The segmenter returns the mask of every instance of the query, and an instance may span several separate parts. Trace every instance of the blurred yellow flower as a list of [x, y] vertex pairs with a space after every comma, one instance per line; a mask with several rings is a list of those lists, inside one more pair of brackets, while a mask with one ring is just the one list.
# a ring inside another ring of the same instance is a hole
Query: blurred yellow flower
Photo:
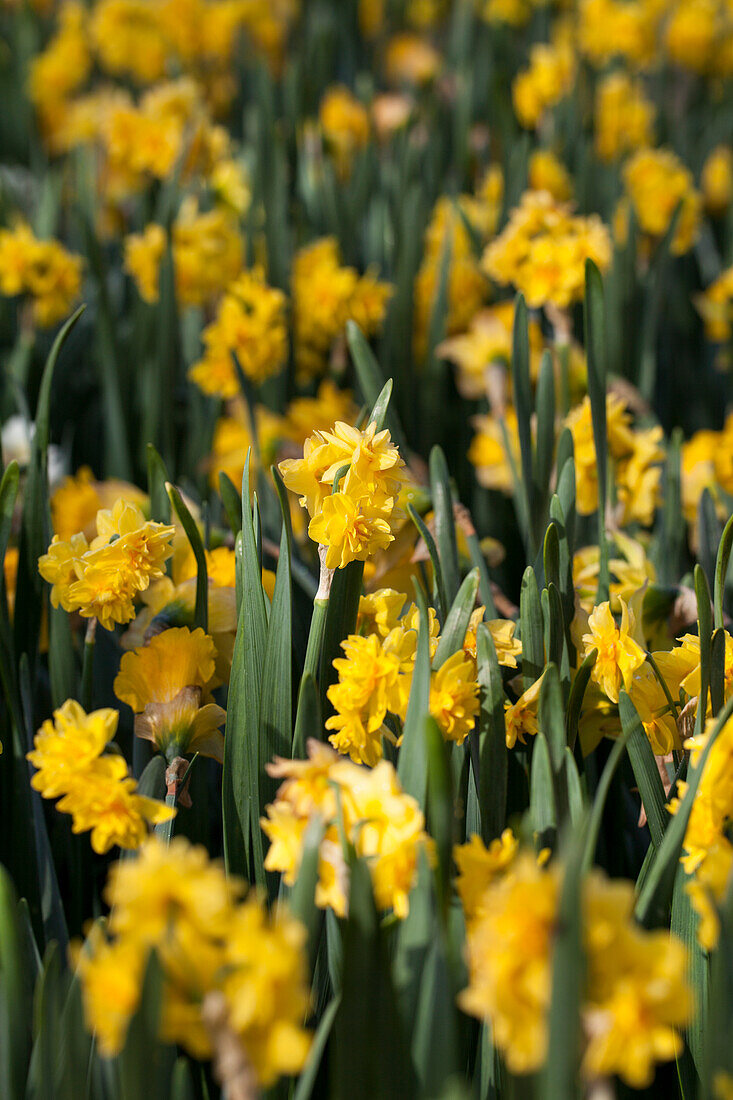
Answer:
[[548, 192], [526, 191], [515, 209], [511, 212], [508, 225], [485, 251], [482, 262], [483, 269], [496, 282], [503, 285], [512, 284], [524, 294], [528, 306], [535, 308], [550, 303], [560, 309], [565, 309], [584, 294], [586, 259], [592, 259], [603, 271], [609, 266], [611, 255], [610, 237], [607, 228], [597, 216], [582, 217], [572, 215], [569, 207], [558, 205]]
[[233, 361], [235, 354], [246, 378], [258, 386], [283, 368], [288, 355], [288, 335], [286, 323], [286, 299], [282, 292], [267, 285], [261, 268], [255, 268], [241, 273], [227, 288], [217, 308], [215, 320], [203, 329], [204, 356], [189, 368], [188, 376], [204, 393], [226, 399], [234, 397], [239, 393], [240, 385]]
[[31, 304], [34, 323], [44, 328], [54, 325], [68, 315], [79, 296], [81, 286], [82, 258], [67, 251], [57, 240], [38, 240], [28, 225], [19, 222], [13, 229], [0, 229], [0, 294], [7, 296], [27, 295]]
[[679, 205], [680, 211], [671, 249], [674, 254], [681, 255], [691, 248], [698, 236], [701, 208], [701, 197], [695, 188], [691, 173], [670, 149], [640, 149], [626, 164], [623, 172], [625, 188], [633, 207], [641, 230], [655, 239], [661, 238], [670, 226], [672, 218]]

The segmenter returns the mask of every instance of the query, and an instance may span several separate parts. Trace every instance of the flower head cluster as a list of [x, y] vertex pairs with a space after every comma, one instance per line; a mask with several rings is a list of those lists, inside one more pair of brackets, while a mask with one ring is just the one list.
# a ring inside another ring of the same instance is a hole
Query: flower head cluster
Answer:
[[[528, 853], [515, 854], [517, 842], [505, 834], [487, 850], [477, 837], [455, 852], [461, 874], [457, 884], [466, 909], [469, 985], [458, 998], [462, 1009], [491, 1023], [494, 1039], [512, 1073], [529, 1073], [541, 1068], [547, 1054], [548, 1016], [552, 984], [552, 954], [557, 927], [560, 875], [556, 865], [543, 871]], [[581, 1010], [584, 1034], [583, 1073], [590, 1078], [617, 1074], [634, 1088], [650, 1084], [656, 1063], [673, 1058], [683, 1046], [680, 1031], [690, 1018], [692, 1000], [685, 976], [685, 950], [681, 942], [666, 932], [646, 932], [633, 921], [633, 889], [630, 883], [607, 880], [600, 872], [594, 872], [584, 881], [582, 902], [583, 942], [587, 963]]]
[[134, 617], [133, 599], [146, 589], [151, 581], [163, 575], [165, 561], [171, 556], [172, 549], [170, 544], [175, 528], [152, 521], [146, 521], [140, 507], [120, 498], [110, 510], [99, 510], [96, 519], [97, 536], [89, 543], [81, 531], [65, 542], [55, 535], [47, 553], [39, 559], [38, 568], [42, 577], [52, 585], [51, 598], [53, 606], [60, 606], [68, 612], [78, 611], [84, 618], [96, 617], [105, 629], [111, 629], [115, 623], [125, 623]]
[[602, 68], [615, 59], [623, 58], [634, 68], [644, 66], [653, 58], [656, 46], [655, 39], [657, 18], [653, 5], [640, 0], [583, 0], [579, 6], [578, 45], [583, 55], [596, 67]]
[[[240, 272], [242, 258], [242, 242], [236, 218], [231, 211], [218, 207], [200, 214], [195, 198], [188, 197], [182, 204], [173, 226], [171, 243], [177, 300], [183, 305], [202, 305], [226, 289]], [[149, 303], [157, 302], [159, 294], [160, 267], [167, 247], [166, 233], [162, 226], [151, 222], [142, 233], [129, 236], [125, 242], [125, 268], [133, 277], [142, 298]]]
[[634, 638], [635, 619], [634, 614], [620, 597], [621, 621], [617, 627], [608, 602], [601, 603], [591, 614], [588, 621], [589, 632], [583, 636], [584, 656], [596, 648], [597, 654], [591, 675], [592, 679], [612, 702], [617, 703], [622, 685], [628, 692], [631, 687], [633, 674], [644, 664], [646, 657], [645, 651]]
[[[617, 394], [609, 393], [606, 400], [607, 434], [609, 455], [613, 461], [618, 502], [618, 522], [623, 525], [634, 521], [650, 527], [660, 500], [661, 463], [665, 457], [661, 444], [663, 432], [659, 426], [642, 429], [633, 429], [630, 415], [623, 400]], [[598, 508], [598, 473], [591, 412], [590, 398], [586, 397], [582, 403], [570, 412], [565, 422], [573, 436], [576, 476], [578, 512], [583, 515], [591, 515]]]
[[104, 752], [116, 733], [119, 716], [117, 710], [105, 709], [86, 714], [80, 705], [68, 699], [39, 730], [27, 759], [37, 768], [30, 784], [46, 798], [60, 798], [56, 808], [72, 816], [72, 828], [75, 833], [91, 831], [91, 843], [95, 853], [105, 853], [115, 845], [128, 849], [137, 849], [148, 835], [148, 824], [160, 824], [175, 815], [175, 808], [136, 793], [136, 781], [129, 776], [126, 760], [116, 753]]
[[[239, 884], [226, 878], [222, 866], [210, 861], [205, 850], [176, 837], [168, 847], [154, 838], [145, 843], [137, 859], [116, 864], [111, 870], [105, 897], [112, 910], [105, 933], [98, 925], [76, 957], [87, 1024], [96, 1034], [103, 1055], [115, 1056], [124, 1044], [128, 1024], [139, 1003], [146, 962], [154, 949], [163, 972], [161, 1039], [179, 1044], [199, 1060], [217, 1054], [220, 1026], [234, 1039], [258, 1084], [268, 1088], [280, 1075], [297, 1073], [303, 1066], [311, 1039], [302, 1026], [309, 1002], [306, 980], [305, 929], [280, 906], [269, 917], [260, 899], [252, 894], [241, 902]], [[210, 1008], [223, 996], [224, 1020], [215, 1028]]]
[[534, 128], [539, 125], [548, 109], [556, 105], [572, 88], [575, 70], [575, 58], [572, 49], [566, 44], [537, 43], [531, 49], [529, 67], [518, 74], [513, 83], [512, 94], [515, 111], [520, 122], [525, 128]]
[[394, 520], [395, 504], [404, 475], [404, 463], [387, 430], [377, 431], [374, 421], [363, 431], [338, 421], [331, 431], [317, 431], [305, 441], [302, 459], [285, 460], [279, 464], [286, 487], [300, 495], [300, 502], [310, 515], [309, 536], [325, 548], [327, 568], [342, 567], [354, 560], [364, 561], [378, 549], [386, 547], [393, 539], [391, 524]]
[[319, 110], [319, 121], [326, 146], [332, 153], [338, 171], [342, 178], [348, 176], [354, 155], [367, 144], [370, 132], [369, 117], [367, 110], [345, 86], [333, 86], [327, 90], [321, 102]]
[[646, 96], [641, 82], [622, 71], [611, 73], [600, 81], [597, 89], [595, 108], [595, 139], [598, 156], [605, 161], [612, 161], [625, 154], [652, 144], [655, 108]]
[[68, 99], [87, 80], [92, 62], [85, 28], [86, 12], [84, 6], [75, 0], [68, 0], [60, 8], [57, 29], [44, 50], [34, 57], [30, 66], [28, 84], [28, 94], [38, 112], [41, 128], [45, 135], [53, 134], [63, 119]]
[[670, 251], [678, 255], [685, 253], [693, 246], [698, 234], [702, 202], [690, 172], [672, 151], [667, 149], [640, 149], [626, 164], [624, 170], [624, 182], [629, 201], [632, 205], [641, 230], [655, 240], [661, 239], [667, 231], [678, 206], [680, 210]]
[[203, 330], [202, 339], [205, 349], [203, 357], [190, 368], [189, 376], [204, 393], [228, 399], [237, 395], [240, 387], [232, 358], [235, 354], [245, 376], [257, 386], [282, 369], [288, 354], [288, 336], [286, 324], [286, 299], [282, 292], [266, 284], [262, 270], [257, 268], [244, 272], [228, 287], [218, 306], [215, 320]]
[[61, 320], [69, 313], [79, 295], [81, 283], [82, 259], [66, 250], [57, 240], [38, 240], [27, 224], [21, 223], [11, 229], [0, 229], [0, 294], [10, 297], [22, 295], [27, 296], [32, 308], [33, 322], [42, 327], [49, 327]]
[[322, 374], [334, 343], [343, 335], [347, 320], [354, 320], [368, 337], [379, 330], [385, 317], [387, 304], [392, 293], [390, 284], [380, 282], [372, 271], [360, 276], [355, 269], [341, 264], [338, 242], [330, 237], [319, 240], [299, 251], [294, 260], [292, 274], [292, 291], [296, 366], [300, 375], [306, 379]]
[[195, 751], [223, 762], [223, 737], [219, 730], [226, 717], [225, 711], [215, 703], [207, 701], [216, 682], [216, 649], [213, 639], [199, 628], [193, 631], [186, 627], [168, 629], [151, 637], [147, 644], [123, 655], [114, 686], [115, 693], [120, 700], [129, 704], [136, 715], [135, 734], [150, 741], [169, 760]]
[[539, 307], [550, 304], [564, 310], [582, 296], [584, 291], [586, 259], [592, 259], [603, 271], [609, 266], [611, 254], [610, 239], [607, 228], [597, 216], [582, 217], [572, 214], [569, 207], [557, 204], [549, 193], [528, 191], [523, 194], [519, 205], [512, 212], [507, 226], [485, 251], [482, 266], [491, 279], [502, 285], [511, 284], [523, 293], [529, 307]]
[[354, 847], [356, 854], [368, 862], [378, 908], [391, 909], [400, 919], [408, 915], [409, 894], [416, 877], [419, 851], [424, 848], [430, 850], [430, 842], [424, 830], [424, 817], [415, 799], [403, 793], [392, 764], [382, 760], [372, 771], [344, 760], [334, 750], [312, 739], [308, 745], [308, 761], [276, 759], [268, 768], [268, 773], [284, 780], [261, 825], [271, 844], [265, 860], [266, 869], [283, 872], [285, 884], [292, 884], [296, 878], [302, 855], [304, 836], [310, 820], [320, 818], [325, 830], [319, 852], [319, 876], [315, 901], [321, 908], [332, 907], [339, 917], [347, 913], [349, 871], [339, 835], [339, 822], [343, 823], [344, 836]]
[[726, 5], [715, 0], [678, 0], [671, 7], [664, 29], [664, 43], [669, 59], [696, 74], [706, 75], [726, 68], [726, 49], [730, 31], [730, 12]]
[[[326, 721], [326, 728], [334, 731], [329, 740], [339, 752], [347, 754], [356, 762], [373, 765], [383, 756], [383, 738], [392, 743], [396, 741], [395, 729], [405, 720], [416, 658], [418, 613], [414, 605], [408, 606], [404, 594], [391, 589], [380, 589], [361, 599], [357, 634], [349, 636], [342, 644], [344, 656], [333, 661], [339, 680], [328, 689], [328, 697], [336, 713]], [[476, 665], [476, 632], [486, 610], [480, 606], [473, 614], [462, 647], [431, 672], [428, 708], [446, 740], [462, 744], [473, 728], [478, 710], [478, 689]], [[521, 654], [521, 643], [514, 638], [515, 623], [497, 619], [486, 623], [495, 645], [499, 662], [503, 667], [516, 668], [516, 657]], [[429, 645], [432, 659], [439, 644], [438, 624], [434, 610], [429, 608]]]

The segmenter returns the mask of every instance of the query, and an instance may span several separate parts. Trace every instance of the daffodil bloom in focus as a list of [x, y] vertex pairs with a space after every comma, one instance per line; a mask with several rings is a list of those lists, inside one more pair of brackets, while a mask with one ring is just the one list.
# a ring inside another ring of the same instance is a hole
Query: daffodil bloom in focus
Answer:
[[311, 520], [308, 531], [313, 540], [327, 547], [326, 564], [328, 568], [342, 568], [350, 562], [357, 560], [364, 561], [380, 549], [384, 549], [394, 539], [387, 517], [393, 505], [392, 498], [387, 498], [384, 508], [372, 506], [366, 501], [356, 504], [347, 493], [337, 493], [324, 499], [320, 513]]
[[596, 607], [589, 617], [589, 632], [583, 635], [584, 657], [593, 650], [597, 649], [597, 656], [590, 676], [612, 702], [617, 703], [621, 686], [631, 691], [633, 675], [646, 659], [645, 651], [633, 638], [634, 621], [633, 614], [623, 600], [619, 599], [621, 607], [621, 624], [617, 626], [610, 609], [610, 604], [605, 602]]
[[171, 540], [176, 528], [146, 519], [137, 504], [120, 499], [109, 509], [99, 510], [96, 519], [97, 536], [89, 543], [81, 532], [64, 542], [55, 536], [46, 554], [39, 559], [38, 568], [42, 577], [52, 585], [51, 600], [54, 607], [62, 606], [67, 612], [76, 611], [86, 618], [96, 617], [105, 629], [112, 629], [115, 623], [125, 623], [134, 617], [134, 598], [154, 580], [163, 575], [165, 562], [172, 553]]
[[448, 658], [431, 676], [429, 703], [430, 713], [437, 723], [445, 739], [462, 745], [474, 726], [479, 707], [478, 694], [479, 689], [476, 677], [476, 666], [472, 659], [460, 650]]
[[115, 694], [136, 712], [135, 733], [142, 738], [152, 741], [168, 760], [190, 752], [198, 752], [223, 762], [223, 737], [219, 730], [227, 713], [215, 703], [204, 702], [215, 682], [216, 650], [212, 638], [199, 628], [193, 631], [183, 627], [170, 629], [153, 637], [147, 645], [124, 655], [114, 685]]

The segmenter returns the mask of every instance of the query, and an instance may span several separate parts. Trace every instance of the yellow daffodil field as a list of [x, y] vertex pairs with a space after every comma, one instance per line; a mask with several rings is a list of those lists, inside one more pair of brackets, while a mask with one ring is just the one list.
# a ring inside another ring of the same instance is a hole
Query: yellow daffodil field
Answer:
[[0, 0], [0, 1100], [733, 1100], [733, 358], [733, 0]]

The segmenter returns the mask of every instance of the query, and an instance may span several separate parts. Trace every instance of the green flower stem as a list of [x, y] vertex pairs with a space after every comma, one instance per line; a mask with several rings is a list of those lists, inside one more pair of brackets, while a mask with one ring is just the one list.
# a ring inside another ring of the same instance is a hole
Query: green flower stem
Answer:
[[326, 547], [319, 545], [320, 567], [320, 575], [319, 586], [315, 597], [304, 666], [303, 674], [310, 673], [317, 682], [319, 674], [321, 653], [325, 631], [325, 626], [334, 571], [325, 565]]
[[81, 691], [81, 705], [88, 714], [92, 708], [93, 686], [93, 664], [96, 636], [97, 618], [93, 617], [88, 621], [85, 636], [82, 668]]

